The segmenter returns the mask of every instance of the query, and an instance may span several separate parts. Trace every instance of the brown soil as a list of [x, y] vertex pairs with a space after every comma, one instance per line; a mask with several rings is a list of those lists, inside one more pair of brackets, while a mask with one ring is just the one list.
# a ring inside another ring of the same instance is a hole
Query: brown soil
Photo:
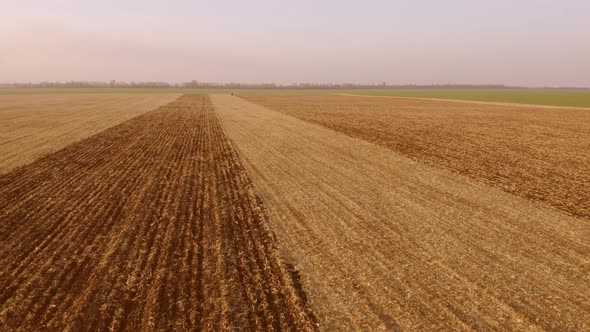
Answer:
[[375, 330], [440, 331], [474, 330], [479, 331], [585, 331], [590, 329], [590, 223], [455, 173], [424, 165], [385, 148], [260, 106], [232, 96], [215, 95], [211, 97], [222, 122], [240, 155], [267, 210], [269, 221], [278, 237], [281, 249], [301, 272], [301, 282], [313, 302], [321, 327], [327, 331]]
[[426, 164], [447, 169], [501, 188], [505, 191], [549, 205], [576, 216], [590, 219], [590, 110], [481, 104], [471, 102], [463, 103], [415, 99], [332, 95], [263, 95], [245, 94], [243, 98], [289, 115], [378, 144]]
[[238, 329], [243, 330], [314, 329], [316, 325], [296, 270], [282, 262], [276, 254], [274, 237], [266, 228], [266, 216], [253, 192], [250, 181], [222, 128], [206, 96], [185, 96], [168, 105], [134, 118], [0, 177], [0, 328], [6, 330], [179, 330], [205, 330]]

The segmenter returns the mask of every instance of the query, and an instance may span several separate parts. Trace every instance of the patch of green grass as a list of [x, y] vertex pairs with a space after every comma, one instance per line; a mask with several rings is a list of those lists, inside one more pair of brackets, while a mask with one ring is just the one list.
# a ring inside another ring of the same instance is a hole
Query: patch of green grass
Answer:
[[475, 101], [498, 102], [560, 106], [590, 107], [590, 89], [586, 90], [546, 89], [410, 89], [388, 90], [350, 90], [345, 93], [382, 96], [391, 96], [425, 98], [455, 99], [462, 100]]

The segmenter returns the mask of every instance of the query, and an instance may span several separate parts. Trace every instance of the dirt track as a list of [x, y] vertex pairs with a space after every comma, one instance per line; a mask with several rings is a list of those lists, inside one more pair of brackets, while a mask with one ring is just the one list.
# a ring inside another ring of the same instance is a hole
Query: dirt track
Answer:
[[253, 192], [248, 178], [211, 107], [208, 96], [184, 96], [171, 104], [139, 116], [0, 177], [0, 329], [28, 331], [46, 329], [81, 331], [116, 329], [138, 330], [241, 329], [310, 329], [314, 327], [314, 319], [299, 283], [299, 274], [290, 266], [284, 265], [275, 253], [273, 235], [265, 228], [266, 217]]
[[40, 157], [58, 150], [66, 146], [144, 113], [152, 110], [177, 98], [178, 94], [49, 94], [30, 95], [0, 95], [0, 174], [7, 173], [10, 169], [30, 163]]
[[460, 175], [422, 165], [382, 147], [264, 108], [233, 96], [215, 95], [212, 99], [228, 135], [234, 142], [268, 211], [269, 220], [277, 235], [284, 254], [294, 261], [302, 272], [305, 288], [312, 299], [322, 328], [326, 330], [376, 329], [399, 330], [535, 330], [578, 331], [590, 329], [590, 225], [587, 220], [578, 219]]
[[282, 112], [383, 146], [421, 162], [462, 174], [520, 196], [547, 204], [561, 210], [590, 220], [590, 109], [550, 108], [507, 105], [494, 105], [469, 102], [456, 102], [403, 98], [323, 95], [248, 95], [242, 97]]

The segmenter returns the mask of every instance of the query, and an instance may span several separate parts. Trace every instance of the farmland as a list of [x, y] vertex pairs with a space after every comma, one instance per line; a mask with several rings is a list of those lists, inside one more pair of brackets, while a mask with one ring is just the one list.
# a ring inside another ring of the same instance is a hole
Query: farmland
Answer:
[[160, 90], [143, 93], [8, 94], [0, 96], [1, 158], [0, 185], [0, 330], [313, 330], [334, 331], [371, 330], [484, 330], [581, 331], [590, 329], [590, 191], [590, 111], [581, 109], [551, 108], [289, 91], [236, 91], [237, 95], [203, 93], [167, 94]]
[[18, 95], [0, 95], [0, 147], [2, 154], [0, 161], [0, 174], [5, 173], [12, 168], [29, 163], [42, 156], [60, 149], [72, 143], [96, 133], [167, 103], [179, 96], [172, 94], [157, 94], [109, 95], [85, 94], [68, 95], [48, 94], [41, 94], [23, 97]]
[[221, 88], [214, 89], [208, 88], [79, 88], [1, 88], [0, 94], [105, 94], [149, 94], [153, 93], [176, 94], [227, 94], [231, 93], [248, 94], [345, 94], [398, 97], [407, 98], [444, 99], [498, 103], [509, 103], [590, 108], [590, 89], [548, 89], [518, 88], [500, 89], [478, 88], [463, 89], [459, 88], [416, 88], [394, 89], [389, 88], [369, 89], [292, 89], [288, 88], [274, 89]]
[[421, 164], [373, 144], [228, 96], [213, 96], [213, 100], [230, 137], [235, 143], [268, 209], [271, 223], [283, 245], [284, 255], [297, 263], [303, 274], [309, 276], [307, 287], [323, 326], [328, 330], [374, 329], [399, 330], [585, 330], [590, 319], [589, 255], [590, 246], [585, 239], [590, 235], [588, 220], [569, 217], [559, 212], [460, 176]]
[[0, 266], [0, 323], [5, 328], [24, 330], [54, 329], [85, 330], [125, 329], [132, 330], [200, 328], [205, 329], [277, 329], [289, 327], [310, 328], [314, 325], [292, 267], [285, 265], [275, 253], [272, 234], [266, 227], [266, 219], [244, 171], [221, 127], [206, 96], [183, 97], [157, 110], [144, 114], [18, 169], [0, 178]]
[[511, 193], [550, 205], [574, 215], [590, 218], [590, 110], [583, 110], [513, 106], [508, 106], [409, 99], [314, 95], [249, 95], [242, 97], [295, 117], [381, 145], [425, 164], [450, 170], [501, 188]]
[[362, 95], [383, 96], [390, 96], [416, 98], [449, 99], [456, 100], [475, 101], [505, 103], [530, 104], [552, 106], [560, 106], [581, 107], [590, 108], [590, 89], [520, 89], [516, 88], [506, 89], [435, 89], [422, 88], [418, 89], [394, 89], [372, 90], [350, 90], [341, 93], [346, 93]]

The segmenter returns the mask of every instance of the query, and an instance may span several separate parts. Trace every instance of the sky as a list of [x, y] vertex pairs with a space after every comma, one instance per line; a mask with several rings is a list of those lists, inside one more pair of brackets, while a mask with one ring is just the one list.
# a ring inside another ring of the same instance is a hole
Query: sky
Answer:
[[349, 1], [345, 0], [249, 1], [122, 0], [80, 1], [54, 0], [50, 1], [0, 0], [0, 82], [81, 81], [157, 81], [180, 82], [188, 81], [261, 83], [270, 82], [285, 84], [299, 82], [339, 83], [440, 84], [502, 84], [522, 86], [567, 86], [590, 87], [590, 0], [429, 0]]

